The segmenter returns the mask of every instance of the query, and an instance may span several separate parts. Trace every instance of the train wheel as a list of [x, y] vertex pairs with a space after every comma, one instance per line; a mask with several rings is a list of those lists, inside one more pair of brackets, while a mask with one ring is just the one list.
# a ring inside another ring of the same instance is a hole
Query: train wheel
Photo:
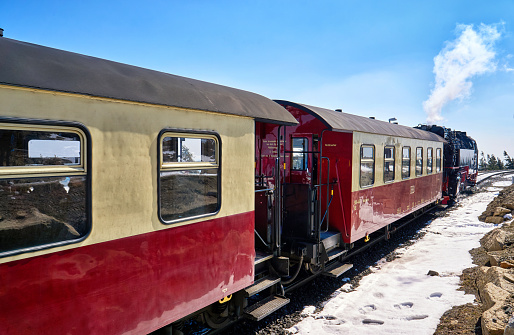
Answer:
[[231, 321], [228, 315], [228, 309], [229, 303], [221, 303], [217, 302], [211, 306], [208, 310], [203, 313], [203, 318], [205, 323], [211, 328], [216, 329], [224, 327]]

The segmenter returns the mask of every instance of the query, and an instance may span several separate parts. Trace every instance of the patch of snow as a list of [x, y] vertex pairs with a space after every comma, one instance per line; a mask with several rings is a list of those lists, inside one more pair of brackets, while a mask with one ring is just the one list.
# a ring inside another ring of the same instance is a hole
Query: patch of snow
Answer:
[[[362, 278], [358, 287], [354, 290], [350, 283], [346, 283], [339, 289], [342, 293], [335, 296], [327, 302], [317, 318], [309, 316], [288, 330], [296, 334], [418, 334], [433, 334], [443, 313], [454, 306], [474, 302], [474, 296], [457, 290], [460, 281], [459, 276], [465, 268], [473, 266], [471, 257], [468, 251], [479, 246], [479, 239], [495, 226], [478, 221], [478, 217], [486, 208], [488, 203], [493, 200], [496, 192], [481, 192], [461, 200], [458, 207], [449, 212], [448, 216], [437, 218], [422, 230], [427, 233], [413, 245], [397, 249], [398, 257], [389, 263], [383, 258], [373, 266], [371, 274]], [[437, 271], [439, 276], [426, 275], [429, 270]]]

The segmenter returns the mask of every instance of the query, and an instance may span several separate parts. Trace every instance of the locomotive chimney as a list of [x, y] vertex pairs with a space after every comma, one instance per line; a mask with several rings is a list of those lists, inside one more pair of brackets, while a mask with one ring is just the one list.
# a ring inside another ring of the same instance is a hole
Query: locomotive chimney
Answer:
[[0, 37], [4, 37], [3, 36], [4, 29], [0, 28]]

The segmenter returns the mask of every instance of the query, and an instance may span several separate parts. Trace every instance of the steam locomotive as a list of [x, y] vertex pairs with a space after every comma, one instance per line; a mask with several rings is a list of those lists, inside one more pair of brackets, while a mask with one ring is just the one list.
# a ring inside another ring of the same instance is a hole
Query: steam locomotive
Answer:
[[476, 179], [476, 144], [464, 134], [439, 127], [414, 128], [288, 101], [274, 101], [250, 92], [0, 37], [0, 320], [2, 334], [144, 334], [159, 330], [180, 335], [182, 322], [194, 317], [212, 328], [220, 328], [243, 316], [258, 321], [289, 302], [285, 293], [318, 275], [338, 277], [353, 266], [345, 261], [359, 246], [387, 236], [397, 221], [424, 210]]

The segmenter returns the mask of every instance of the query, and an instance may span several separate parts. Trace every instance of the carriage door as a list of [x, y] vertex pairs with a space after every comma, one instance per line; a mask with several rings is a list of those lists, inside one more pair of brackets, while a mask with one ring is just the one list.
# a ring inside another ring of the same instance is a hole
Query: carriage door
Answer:
[[294, 134], [290, 139], [290, 146], [287, 151], [289, 155], [290, 168], [288, 172], [290, 177], [285, 179], [289, 182], [284, 184], [284, 207], [285, 211], [283, 223], [283, 235], [285, 239], [296, 239], [311, 240], [315, 235], [315, 205], [314, 201], [316, 197], [312, 171], [314, 155], [312, 153], [312, 134]]

